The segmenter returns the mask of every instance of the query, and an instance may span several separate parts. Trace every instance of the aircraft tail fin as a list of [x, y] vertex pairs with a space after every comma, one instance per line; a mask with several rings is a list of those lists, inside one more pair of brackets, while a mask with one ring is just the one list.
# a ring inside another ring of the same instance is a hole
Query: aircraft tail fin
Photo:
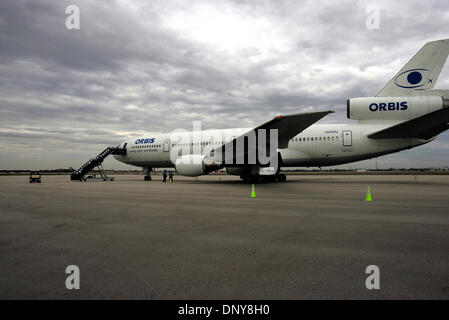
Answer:
[[376, 96], [380, 97], [391, 96], [404, 96], [419, 95], [418, 91], [432, 89], [434, 86], [449, 54], [449, 39], [444, 39], [426, 43], [404, 67], [394, 76]]

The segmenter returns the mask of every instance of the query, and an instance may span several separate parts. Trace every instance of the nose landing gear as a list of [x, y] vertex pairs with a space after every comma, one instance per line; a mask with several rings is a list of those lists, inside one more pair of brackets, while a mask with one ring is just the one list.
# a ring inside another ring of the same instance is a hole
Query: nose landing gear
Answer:
[[152, 169], [153, 168], [146, 168], [146, 175], [144, 177], [144, 181], [152, 181], [152, 178], [150, 173]]

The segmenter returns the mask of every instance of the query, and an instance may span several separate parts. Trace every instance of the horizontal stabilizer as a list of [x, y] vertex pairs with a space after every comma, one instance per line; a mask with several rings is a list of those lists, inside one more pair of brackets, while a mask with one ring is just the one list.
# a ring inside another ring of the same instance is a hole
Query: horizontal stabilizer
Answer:
[[429, 139], [446, 130], [449, 128], [449, 107], [441, 109], [425, 115], [393, 126], [368, 135], [369, 138], [376, 139], [412, 138]]

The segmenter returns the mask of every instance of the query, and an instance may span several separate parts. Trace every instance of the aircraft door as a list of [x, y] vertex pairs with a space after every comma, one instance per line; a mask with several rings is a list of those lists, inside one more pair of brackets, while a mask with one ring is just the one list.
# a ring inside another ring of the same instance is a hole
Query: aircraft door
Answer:
[[170, 150], [170, 140], [168, 139], [164, 141], [163, 147], [163, 151], [165, 152], [169, 152]]
[[350, 130], [344, 130], [342, 131], [343, 139], [343, 146], [352, 146], [352, 131]]

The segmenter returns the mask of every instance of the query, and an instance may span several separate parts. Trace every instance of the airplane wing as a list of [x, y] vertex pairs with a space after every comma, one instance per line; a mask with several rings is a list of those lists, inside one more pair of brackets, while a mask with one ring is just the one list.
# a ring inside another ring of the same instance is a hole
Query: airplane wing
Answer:
[[444, 108], [416, 118], [373, 133], [368, 135], [369, 138], [376, 139], [408, 138], [412, 138], [429, 139], [442, 132], [449, 129], [449, 107]]
[[265, 129], [267, 130], [274, 129], [278, 129], [278, 146], [280, 149], [284, 149], [288, 147], [289, 140], [328, 114], [335, 111], [320, 111], [322, 112], [301, 113], [289, 115], [278, 115], [273, 119], [257, 127], [253, 130]]
[[[279, 115], [265, 123], [230, 141], [215, 149], [214, 152], [220, 154], [224, 154], [226, 150], [233, 150], [232, 155], [234, 161], [238, 158], [243, 158], [249, 153], [257, 154], [259, 142], [258, 142], [262, 129], [265, 129], [266, 135], [266, 150], [270, 150], [269, 146], [272, 138], [270, 136], [270, 129], [277, 129], [278, 135], [278, 149], [284, 149], [288, 147], [289, 140], [328, 114], [335, 111], [321, 111], [319, 112], [301, 113], [289, 115]], [[249, 138], [247, 137], [255, 137], [257, 143], [245, 143]], [[244, 147], [244, 152], [239, 152], [235, 147], [240, 144]], [[227, 155], [226, 163], [229, 163], [229, 155]]]

